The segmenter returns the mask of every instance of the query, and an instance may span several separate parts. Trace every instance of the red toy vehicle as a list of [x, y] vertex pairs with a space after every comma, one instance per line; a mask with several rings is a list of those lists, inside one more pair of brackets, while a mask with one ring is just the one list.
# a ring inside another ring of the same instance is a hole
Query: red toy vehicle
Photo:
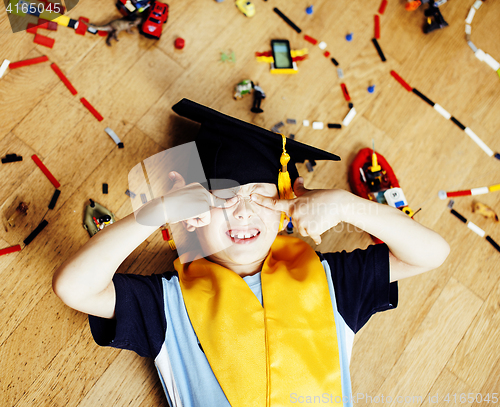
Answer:
[[167, 23], [169, 7], [167, 4], [156, 1], [153, 6], [147, 18], [141, 26], [141, 31], [145, 37], [155, 39], [159, 39], [162, 33], [163, 24]]

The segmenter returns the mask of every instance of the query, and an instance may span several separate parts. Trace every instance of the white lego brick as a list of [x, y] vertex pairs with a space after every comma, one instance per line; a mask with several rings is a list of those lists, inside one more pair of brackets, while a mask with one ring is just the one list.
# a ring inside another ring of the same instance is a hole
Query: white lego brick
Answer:
[[303, 126], [307, 126], [305, 127], [309, 126], [310, 123], [309, 120], [303, 120]]
[[468, 128], [467, 126], [464, 131], [485, 153], [491, 157], [495, 154], [493, 152], [470, 128]]
[[390, 188], [384, 192], [384, 197], [386, 201], [389, 206], [396, 207], [398, 208], [403, 206], [407, 206], [408, 204], [401, 188]]
[[318, 45], [319, 48], [323, 50], [326, 49], [327, 45], [324, 41], [321, 41]]
[[337, 68], [337, 74], [339, 79], [342, 79], [344, 77], [343, 70], [341, 68]]
[[480, 8], [483, 2], [481, 0], [477, 0], [474, 4], [473, 6], [477, 11]]
[[471, 41], [467, 41], [467, 42], [469, 46], [473, 51], [475, 54], [478, 50], [478, 49]]
[[5, 59], [0, 67], [0, 78], [2, 77], [9, 66], [10, 62], [9, 60]]
[[483, 61], [487, 63], [494, 71], [498, 71], [500, 68], [500, 63], [488, 54], [485, 54]]
[[471, 33], [471, 25], [467, 24], [465, 24], [465, 33], [470, 35]]
[[353, 119], [357, 113], [354, 107], [350, 109], [350, 110], [343, 120], [342, 123], [344, 126], [348, 126]]
[[436, 103], [435, 104], [433, 107], [437, 111], [444, 117], [448, 120], [451, 118], [451, 114], [444, 109], [443, 107]]
[[466, 24], [471, 24], [473, 20], [476, 11], [477, 10], [473, 7], [472, 6], [467, 17], [465, 21]]
[[484, 237], [486, 232], [473, 223], [469, 221], [466, 226], [481, 237]]
[[477, 49], [477, 51], [475, 53], [476, 59], [477, 57], [480, 61], [484, 61], [486, 54], [481, 49]]
[[324, 126], [323, 122], [318, 122], [316, 121], [312, 123], [312, 128], [315, 129], [320, 130], [324, 128]]
[[471, 195], [477, 195], [489, 193], [489, 188], [487, 187], [482, 187], [480, 188], [474, 188], [469, 191], [471, 191]]

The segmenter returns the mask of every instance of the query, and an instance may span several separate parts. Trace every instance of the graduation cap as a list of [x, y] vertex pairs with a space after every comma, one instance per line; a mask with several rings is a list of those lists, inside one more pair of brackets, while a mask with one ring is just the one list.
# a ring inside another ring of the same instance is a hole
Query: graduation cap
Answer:
[[339, 161], [340, 157], [336, 155], [299, 142], [257, 126], [226, 115], [187, 99], [183, 99], [171, 108], [178, 114], [201, 124], [201, 128], [195, 140], [206, 178], [210, 180], [223, 179], [233, 180], [242, 185], [249, 183], [271, 183], [276, 185], [282, 199], [289, 199], [294, 197], [292, 187], [295, 180], [299, 175], [295, 163], [302, 163], [306, 160], [326, 160]]

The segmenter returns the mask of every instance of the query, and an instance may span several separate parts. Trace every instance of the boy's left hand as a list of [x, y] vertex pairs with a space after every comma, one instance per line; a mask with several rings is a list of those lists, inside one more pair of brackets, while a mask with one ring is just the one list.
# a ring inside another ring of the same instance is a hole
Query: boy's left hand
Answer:
[[310, 236], [317, 245], [321, 243], [321, 234], [335, 226], [342, 221], [342, 190], [310, 190], [305, 188], [303, 182], [303, 177], [298, 177], [294, 184], [294, 192], [297, 198], [293, 199], [279, 199], [267, 197], [257, 194], [252, 194], [251, 199], [258, 204], [267, 208], [285, 213], [292, 218], [292, 223], [298, 230], [302, 236]]

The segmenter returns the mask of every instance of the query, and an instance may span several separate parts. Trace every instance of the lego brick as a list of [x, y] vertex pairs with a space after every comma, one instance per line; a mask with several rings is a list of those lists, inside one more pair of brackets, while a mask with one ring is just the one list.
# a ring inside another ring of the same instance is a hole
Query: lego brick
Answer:
[[324, 126], [323, 122], [314, 121], [312, 124], [312, 128], [315, 129], [320, 130], [324, 128]]
[[451, 118], [451, 114], [444, 109], [443, 107], [436, 103], [435, 102], [434, 107], [433, 105], [434, 109], [440, 113], [444, 118], [448, 120]]
[[108, 185], [107, 183], [103, 183], [102, 186], [102, 193], [104, 194], [108, 194]]
[[309, 42], [313, 45], [316, 45], [318, 42], [319, 41], [307, 35], [304, 35], [304, 39]]
[[342, 68], [338, 67], [337, 70], [337, 74], [339, 79], [342, 79], [344, 76]]
[[498, 251], [500, 252], [500, 245], [499, 245], [488, 235], [485, 237], [488, 242]]
[[480, 237], [484, 237], [486, 232], [473, 223], [469, 221], [467, 224], [467, 227], [475, 233], [479, 235]]
[[91, 112], [98, 121], [102, 121], [103, 119], [103, 118], [99, 113], [85, 98], [81, 98], [80, 100], [85, 107]]
[[79, 21], [78, 20], [70, 19], [69, 20], [67, 26], [70, 28], [72, 28], [76, 30], [77, 29], [79, 25]]
[[318, 47], [323, 50], [326, 49], [327, 45], [326, 42], [322, 41], [318, 44]]
[[336, 59], [332, 57], [331, 59], [332, 63], [336, 66], [340, 65], [339, 64]]
[[61, 191], [58, 189], [56, 189], [49, 204], [48, 208], [52, 210], [55, 206], [60, 195]]
[[464, 130], [467, 135], [485, 152], [488, 156], [493, 157], [494, 153], [477, 135], [469, 128], [467, 126]]
[[134, 199], [136, 195], [135, 193], [127, 189], [125, 192], [125, 194], [129, 196], [130, 198]]
[[37, 34], [37, 32], [38, 26], [32, 23], [28, 23], [26, 31], [27, 33], [36, 34]]
[[350, 109], [350, 110], [343, 120], [341, 125], [348, 126], [353, 119], [357, 113], [354, 107]]
[[351, 99], [346, 86], [344, 83], [341, 83], [340, 85], [345, 99], [348, 103]]
[[470, 41], [466, 42], [475, 54], [478, 50], [478, 48]]
[[62, 15], [61, 15], [51, 21], [55, 22], [59, 25], [60, 25], [68, 27], [71, 20], [69, 17]]
[[296, 25], [287, 17], [276, 7], [272, 10], [277, 14], [293, 29], [298, 33], [300, 34], [303, 31]]
[[85, 35], [87, 31], [87, 26], [86, 22], [87, 22], [90, 20], [84, 17], [80, 17], [79, 19], [79, 23], [76, 29], [75, 28], [75, 33], [79, 35]]
[[412, 87], [405, 81], [393, 70], [390, 71], [391, 75], [404, 87], [407, 91], [412, 92]]
[[383, 14], [384, 14], [388, 1], [389, 0], [382, 0], [382, 1], [379, 8], [378, 13]]
[[93, 27], [89, 26], [87, 29], [88, 32], [95, 35], [96, 33], [97, 35], [98, 30]]
[[147, 203], [147, 198], [145, 194], [143, 193], [140, 194], [141, 200], [141, 201], [143, 204]]
[[8, 254], [19, 251], [21, 251], [21, 247], [20, 245], [17, 245], [9, 247], [1, 249], [0, 250], [0, 256]]
[[17, 162], [21, 161], [23, 160], [22, 156], [18, 156], [15, 154], [7, 154], [6, 157], [1, 159], [2, 164]]
[[376, 39], [380, 39], [380, 20], [379, 15], [375, 14], [374, 17], [374, 35]]
[[35, 154], [31, 157], [53, 185], [56, 189], [60, 187], [60, 184], [55, 178], [41, 161], [36, 154]]
[[470, 191], [471, 195], [476, 195], [489, 193], [490, 191], [488, 187], [482, 187], [478, 188], [472, 188]]
[[383, 63], [384, 61], [385, 63], [386, 59], [385, 56], [376, 38], [373, 38], [372, 41]]
[[469, 35], [471, 34], [471, 26], [468, 24], [466, 24], [465, 27], [465, 33]]
[[472, 8], [470, 9], [467, 17], [465, 21], [466, 24], [471, 24], [473, 20], [476, 10], [474, 7], [470, 7]]
[[43, 220], [37, 227], [24, 241], [24, 243], [26, 246], [30, 244], [38, 235], [48, 224], [49, 223], [45, 220]]
[[452, 115], [450, 119], [450, 120], [458, 126], [461, 130], [465, 130], [466, 127], [460, 122], [455, 118]]
[[461, 221], [464, 223], [467, 223], [467, 219], [460, 214], [456, 211], [453, 209], [451, 209], [451, 213]]
[[45, 46], [52, 49], [55, 42], [55, 40], [51, 38], [38, 34], [36, 34], [34, 39], [34, 43]]
[[114, 142], [118, 145], [122, 144], [122, 147], [120, 148], [123, 148], [123, 144], [119, 138], [116, 134], [111, 128], [107, 127], [105, 130], [108, 135], [112, 138]]
[[413, 87], [412, 92], [418, 96], [427, 103], [433, 107], [434, 107], [435, 103], [433, 102], [428, 98], [420, 92], [415, 88], [414, 89]]
[[36, 64], [48, 61], [48, 57], [46, 56], [43, 56], [39, 57], [26, 60], [10, 63], [9, 67], [10, 69], [14, 69], [22, 67]]
[[487, 63], [493, 70], [498, 71], [500, 68], [500, 63], [490, 56], [492, 55], [486, 54], [485, 53], [484, 62]]
[[303, 120], [303, 126], [307, 126], [305, 127], [309, 126], [310, 123], [309, 120]]
[[51, 67], [65, 85], [71, 93], [72, 95], [76, 95], [78, 93], [71, 83], [67, 78], [62, 72], [58, 66], [54, 63], [53, 64], [52, 62]]
[[108, 32], [107, 31], [103, 31], [99, 30], [97, 34], [102, 37], [106, 37], [108, 34]]
[[3, 76], [10, 64], [10, 61], [6, 59], [5, 59], [0, 67], [0, 79]]
[[473, 5], [473, 7], [477, 10], [481, 7], [482, 3], [482, 1], [481, 0], [477, 0]]
[[328, 123], [328, 128], [339, 129], [341, 129], [342, 125], [340, 124], [332, 123]]
[[296, 121], [296, 119], [293, 119], [287, 118], [286, 120], [287, 124], [294, 124], [298, 123]]
[[324, 54], [324, 55], [327, 59], [330, 55], [330, 52], [329, 51], [325, 51]]

